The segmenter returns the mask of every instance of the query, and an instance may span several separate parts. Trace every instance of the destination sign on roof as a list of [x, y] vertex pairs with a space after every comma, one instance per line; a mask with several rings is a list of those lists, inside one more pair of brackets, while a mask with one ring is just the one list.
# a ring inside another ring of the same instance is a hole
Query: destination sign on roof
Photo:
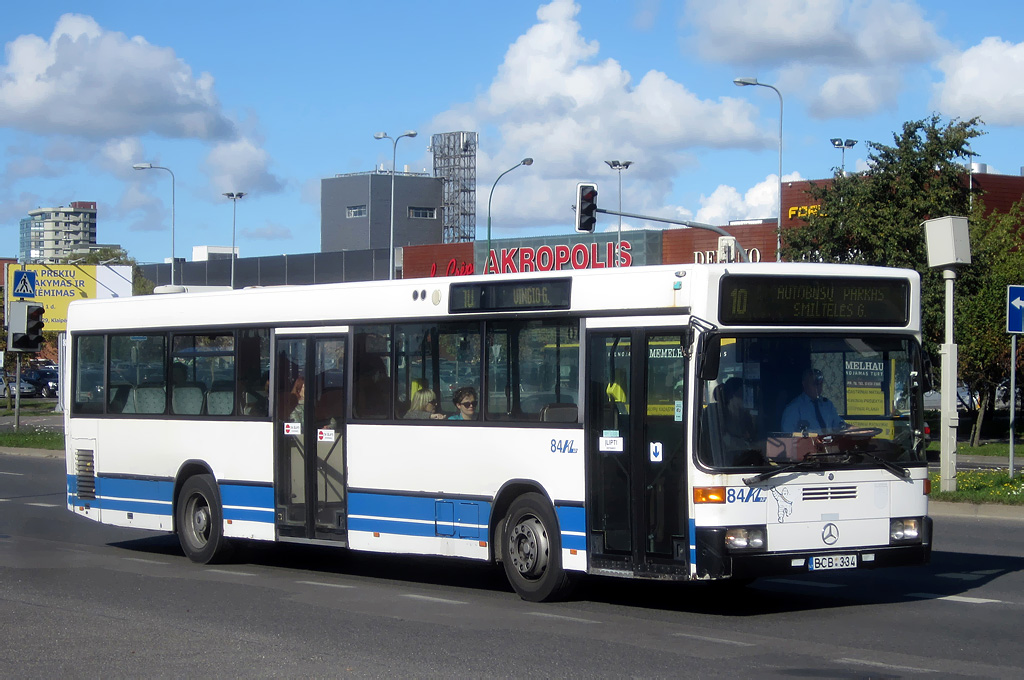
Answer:
[[909, 321], [910, 288], [908, 280], [891, 278], [837, 278], [751, 275], [729, 275], [721, 280], [719, 311], [719, 321], [724, 325], [747, 325], [870, 326], [906, 326]]

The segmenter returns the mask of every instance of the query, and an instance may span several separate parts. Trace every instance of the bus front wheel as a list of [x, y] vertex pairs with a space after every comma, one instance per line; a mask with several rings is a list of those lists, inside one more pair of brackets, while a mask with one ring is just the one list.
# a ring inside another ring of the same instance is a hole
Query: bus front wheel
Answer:
[[216, 483], [211, 474], [200, 474], [188, 478], [182, 486], [178, 496], [176, 526], [180, 544], [186, 556], [194, 562], [205, 564], [214, 562], [226, 552], [227, 542], [223, 535], [223, 516]]
[[502, 534], [502, 561], [508, 580], [523, 600], [536, 601], [556, 600], [568, 593], [570, 581], [561, 566], [561, 548], [555, 515], [550, 505], [544, 497], [536, 493], [528, 493], [517, 498], [510, 507]]

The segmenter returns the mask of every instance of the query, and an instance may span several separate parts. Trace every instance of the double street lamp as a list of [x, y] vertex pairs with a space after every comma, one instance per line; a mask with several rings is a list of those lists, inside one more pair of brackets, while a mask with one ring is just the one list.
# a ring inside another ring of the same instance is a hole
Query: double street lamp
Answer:
[[618, 193], [619, 213], [617, 246], [615, 267], [621, 266], [621, 253], [622, 205], [622, 170], [628, 169], [633, 163], [632, 161], [605, 160], [605, 163], [612, 169], [618, 171]]
[[175, 181], [174, 174], [168, 167], [154, 165], [151, 163], [137, 163], [132, 166], [136, 170], [140, 170], [159, 169], [167, 171], [171, 176], [172, 182], [172, 197], [171, 220], [171, 268], [170, 273], [171, 285], [175, 285]]
[[389, 253], [389, 280], [394, 279], [395, 273], [394, 223], [395, 215], [395, 185], [396, 163], [397, 144], [399, 139], [406, 137], [412, 138], [417, 136], [416, 130], [407, 130], [406, 132], [393, 138], [385, 132], [374, 133], [374, 138], [379, 140], [384, 139], [390, 139], [393, 143], [393, 156], [391, 190], [391, 207], [390, 230]]
[[855, 146], [858, 140], [848, 139], [844, 140], [841, 138], [832, 138], [830, 141], [835, 148], [840, 149], [842, 153], [841, 160], [841, 172], [845, 177], [845, 151]]
[[783, 143], [783, 98], [778, 89], [771, 85], [759, 82], [756, 78], [746, 77], [741, 77], [733, 80], [735, 86], [760, 86], [768, 88], [774, 91], [778, 95], [780, 107], [779, 124], [779, 164], [778, 177], [779, 181], [778, 194], [779, 215], [777, 226], [777, 246], [776, 257], [777, 261], [781, 261], [781, 226], [783, 209], [782, 202], [782, 165]]
[[232, 200], [233, 206], [232, 229], [231, 254], [230, 285], [233, 290], [235, 287], [235, 262], [236, 258], [235, 245], [235, 236], [237, 200], [242, 198], [247, 194], [244, 192], [227, 192], [222, 195]]
[[492, 185], [488, 199], [487, 220], [487, 236], [486, 253], [484, 267], [482, 273], [486, 275], [489, 272], [491, 248], [491, 201], [493, 197], [494, 190], [499, 180], [505, 175], [521, 166], [529, 166], [533, 164], [533, 158], [527, 157], [512, 167], [502, 173], [497, 177]]

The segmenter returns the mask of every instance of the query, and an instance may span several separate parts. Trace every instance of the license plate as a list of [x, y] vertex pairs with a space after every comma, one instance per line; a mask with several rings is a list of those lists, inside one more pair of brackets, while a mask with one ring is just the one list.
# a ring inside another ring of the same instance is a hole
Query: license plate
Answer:
[[809, 565], [809, 570], [824, 570], [857, 568], [857, 556], [852, 554], [840, 554], [836, 555], [826, 555], [814, 556], [810, 558]]

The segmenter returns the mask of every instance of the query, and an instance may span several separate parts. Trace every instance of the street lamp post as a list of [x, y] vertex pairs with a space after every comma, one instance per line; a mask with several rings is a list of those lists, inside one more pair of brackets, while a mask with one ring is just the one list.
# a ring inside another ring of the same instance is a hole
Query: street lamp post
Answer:
[[612, 169], [618, 171], [618, 188], [619, 194], [618, 198], [619, 206], [619, 213], [617, 246], [615, 267], [621, 266], [621, 253], [622, 205], [622, 187], [621, 183], [622, 177], [622, 170], [628, 169], [633, 163], [632, 161], [624, 161], [620, 163], [618, 160], [604, 161]]
[[841, 150], [841, 171], [844, 177], [845, 175], [845, 151], [855, 146], [858, 140], [848, 139], [844, 140], [841, 138], [832, 138], [830, 141], [834, 147]]
[[237, 201], [245, 196], [246, 192], [227, 192], [222, 195], [232, 200], [233, 206], [232, 229], [231, 254], [230, 285], [233, 290], [235, 287], [235, 264], [236, 256], [235, 251], [236, 215]]
[[483, 274], [487, 274], [489, 269], [491, 249], [491, 202], [495, 188], [499, 180], [505, 175], [521, 166], [529, 166], [533, 164], [533, 158], [527, 157], [522, 160], [514, 166], [503, 172], [497, 177], [492, 185], [488, 199], [487, 220], [487, 240], [485, 262], [483, 270]]
[[174, 174], [168, 167], [154, 165], [150, 163], [138, 163], [133, 165], [134, 170], [162, 169], [166, 171], [171, 175], [172, 183], [171, 238], [171, 285], [175, 285], [175, 181]]
[[782, 181], [783, 133], [783, 98], [780, 91], [772, 85], [759, 82], [756, 78], [746, 77], [740, 77], [733, 80], [735, 86], [760, 86], [768, 88], [774, 91], [778, 95], [780, 107], [779, 126], [779, 169], [778, 173], [779, 185], [778, 194], [779, 214], [777, 226], [777, 246], [776, 257], [777, 261], [781, 261], [781, 225], [783, 208], [782, 205]]
[[399, 139], [406, 137], [412, 138], [417, 136], [416, 130], [407, 130], [406, 132], [393, 138], [385, 132], [374, 133], [374, 139], [390, 139], [393, 143], [393, 157], [391, 191], [391, 206], [390, 229], [389, 252], [389, 280], [394, 279], [395, 271], [394, 230], [395, 208], [395, 185], [396, 163], [397, 144]]

